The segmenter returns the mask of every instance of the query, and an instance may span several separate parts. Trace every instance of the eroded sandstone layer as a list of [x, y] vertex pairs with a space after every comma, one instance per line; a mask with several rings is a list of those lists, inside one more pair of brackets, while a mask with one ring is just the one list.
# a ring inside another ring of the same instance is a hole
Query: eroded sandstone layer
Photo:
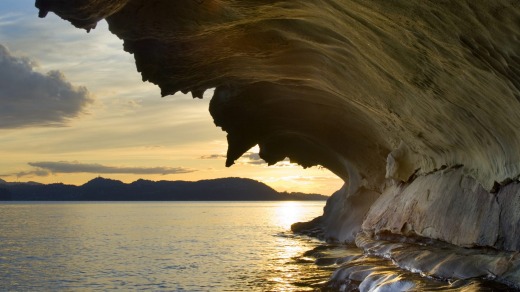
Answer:
[[77, 27], [89, 30], [105, 18], [112, 32], [124, 41], [124, 49], [135, 56], [137, 68], [144, 80], [158, 84], [165, 96], [181, 90], [201, 99], [204, 90], [216, 88], [209, 108], [216, 124], [228, 133], [227, 167], [257, 143], [260, 147], [260, 156], [271, 165], [287, 157], [304, 166], [323, 165], [345, 180], [345, 186], [331, 197], [322, 217], [300, 228], [318, 230], [323, 237], [352, 242], [358, 236], [376, 236], [384, 233], [430, 238], [465, 247], [490, 247], [507, 251], [520, 251], [520, 78], [520, 2], [515, 0], [477, 1], [470, 0], [444, 1], [328, 0], [324, 1], [208, 0], [36, 0], [41, 17], [52, 11]]

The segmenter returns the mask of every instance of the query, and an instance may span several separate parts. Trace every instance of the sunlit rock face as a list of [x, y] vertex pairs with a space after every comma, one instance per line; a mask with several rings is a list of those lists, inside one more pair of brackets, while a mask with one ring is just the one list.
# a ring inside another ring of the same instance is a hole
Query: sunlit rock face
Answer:
[[515, 251], [520, 250], [520, 188], [517, 182], [520, 172], [520, 8], [517, 1], [504, 0], [488, 1], [350, 1], [178, 0], [174, 1], [124, 0], [101, 1], [97, 0], [37, 0], [41, 17], [51, 10], [78, 27], [90, 30], [101, 19], [106, 19], [112, 32], [124, 40], [124, 49], [135, 56], [137, 68], [144, 80], [158, 84], [165, 96], [182, 90], [200, 98], [206, 89], [216, 88], [210, 107], [215, 123], [228, 133], [228, 166], [254, 145], [260, 145], [260, 156], [271, 164], [288, 157], [304, 166], [323, 165], [345, 180], [346, 185], [329, 200], [324, 216], [315, 222], [322, 227], [324, 237], [352, 242], [360, 230], [373, 235], [382, 232], [428, 237], [463, 246], [486, 246]]

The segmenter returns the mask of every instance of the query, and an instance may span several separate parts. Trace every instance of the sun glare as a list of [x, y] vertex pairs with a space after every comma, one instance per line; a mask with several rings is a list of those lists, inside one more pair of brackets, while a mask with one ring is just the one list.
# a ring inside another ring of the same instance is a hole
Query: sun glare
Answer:
[[301, 207], [301, 203], [293, 201], [283, 202], [277, 209], [276, 212], [279, 224], [288, 229], [293, 223], [301, 221], [304, 214], [303, 213]]

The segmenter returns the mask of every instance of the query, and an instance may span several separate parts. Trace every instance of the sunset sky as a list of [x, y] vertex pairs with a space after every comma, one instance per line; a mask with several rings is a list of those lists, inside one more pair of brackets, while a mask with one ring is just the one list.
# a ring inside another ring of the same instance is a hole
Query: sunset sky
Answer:
[[0, 178], [9, 181], [35, 181], [45, 183], [63, 182], [69, 184], [82, 184], [97, 176], [131, 182], [140, 178], [152, 180], [196, 180], [234, 176], [252, 178], [263, 182], [280, 191], [316, 192], [328, 195], [341, 187], [342, 181], [326, 169], [315, 167], [306, 170], [286, 162], [269, 167], [257, 156], [258, 149], [254, 148], [230, 168], [225, 168], [226, 134], [214, 125], [208, 110], [211, 92], [207, 91], [203, 100], [179, 93], [163, 98], [155, 85], [142, 82], [134, 64], [133, 56], [123, 51], [121, 40], [109, 33], [104, 21], [89, 33], [75, 28], [51, 13], [45, 19], [40, 19], [33, 0], [3, 0], [0, 10]]

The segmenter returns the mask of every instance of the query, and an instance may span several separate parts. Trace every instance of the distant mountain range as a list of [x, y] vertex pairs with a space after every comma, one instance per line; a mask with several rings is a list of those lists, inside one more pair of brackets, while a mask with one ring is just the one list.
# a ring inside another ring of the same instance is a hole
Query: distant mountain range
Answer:
[[186, 181], [152, 181], [140, 179], [129, 184], [124, 183], [120, 181], [98, 177], [80, 186], [61, 184], [63, 183], [45, 184], [33, 182], [20, 183], [8, 182], [0, 179], [0, 201], [269, 201], [292, 200], [325, 200], [329, 197], [317, 194], [294, 193], [278, 192], [263, 183], [251, 179], [239, 178], [227, 178], [204, 180], [194, 182]]

